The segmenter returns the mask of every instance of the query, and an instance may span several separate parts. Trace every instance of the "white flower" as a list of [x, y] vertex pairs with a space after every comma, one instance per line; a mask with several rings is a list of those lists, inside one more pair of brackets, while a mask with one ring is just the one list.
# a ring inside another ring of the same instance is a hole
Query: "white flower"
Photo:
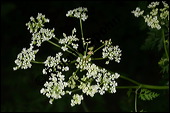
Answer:
[[47, 41], [56, 36], [54, 35], [53, 31], [54, 33], [54, 29], [51, 30], [42, 28], [41, 27], [40, 31], [32, 34], [32, 40], [31, 45], [35, 45], [39, 47], [40, 45], [41, 47], [41, 43], [45, 41]]
[[63, 46], [60, 48], [64, 51], [67, 51], [69, 49], [65, 46], [67, 45]]
[[63, 67], [62, 71], [69, 71], [69, 67], [67, 66], [65, 67]]
[[[91, 55], [95, 53], [93, 51], [93, 47], [88, 48], [88, 45], [86, 48], [87, 55], [76, 54], [79, 55], [75, 61], [76, 71], [71, 74], [71, 76], [67, 75], [66, 78], [66, 71], [69, 71], [75, 68], [68, 68], [73, 63], [67, 59], [63, 57], [63, 53], [59, 52], [54, 56], [48, 56], [46, 60], [43, 63], [45, 67], [42, 71], [43, 74], [47, 75], [47, 73], [50, 74], [48, 80], [44, 84], [43, 88], [39, 92], [49, 98], [49, 103], [52, 104], [55, 99], [59, 99], [66, 94], [70, 95], [78, 88], [83, 93], [92, 97], [97, 93], [103, 95], [107, 91], [115, 94], [117, 83], [114, 79], [118, 79], [120, 75], [117, 73], [112, 74], [104, 68], [101, 68], [92, 62]], [[35, 18], [30, 16], [30, 20], [26, 25], [32, 34], [32, 38], [29, 49], [23, 48], [22, 52], [18, 55], [15, 61], [18, 67], [14, 67], [14, 71], [19, 68], [26, 69], [31, 67], [31, 61], [35, 61], [35, 55], [39, 50], [33, 50], [33, 46], [35, 45], [39, 47], [45, 41], [47, 41], [56, 36], [54, 34], [54, 29], [51, 30], [44, 28], [44, 23], [50, 22], [48, 21], [50, 20], [44, 17], [46, 16], [39, 13], [35, 20]], [[108, 58], [107, 64], [109, 64], [109, 61], [114, 59], [116, 62], [120, 62], [121, 51], [118, 46], [112, 46], [111, 40], [103, 42], [105, 47], [104, 47], [102, 52], [103, 58]], [[66, 52], [69, 48], [72, 51], [76, 51], [79, 45], [76, 42], [80, 40], [76, 36], [76, 29], [74, 28], [70, 37], [63, 33], [63, 39], [59, 39], [58, 43], [61, 44], [61, 49]], [[87, 12], [87, 8], [80, 7], [73, 10], [68, 11], [66, 15], [68, 17], [75, 17], [81, 20], [85, 21], [88, 17], [85, 12]], [[81, 100], [83, 100], [83, 94], [81, 95], [77, 94], [73, 94], [73, 98], [71, 100], [71, 106], [75, 106], [77, 104], [81, 104]], [[86, 43], [83, 38], [83, 45], [92, 43], [88, 38]], [[76, 75], [83, 71], [83, 76]]]
[[20, 68], [23, 69], [31, 68], [32, 64], [31, 65], [31, 61], [35, 61], [35, 54], [40, 50], [36, 49], [38, 50], [33, 50], [33, 48], [31, 45], [29, 49], [23, 48], [21, 52], [22, 53], [19, 53], [16, 60], [15, 61], [15, 62], [17, 66], [12, 69], [15, 70], [16, 70]]
[[60, 48], [64, 51], [68, 50], [69, 49], [65, 46], [70, 45], [72, 45], [73, 48], [77, 50], [78, 46], [78, 44], [73, 43], [80, 40], [79, 39], [75, 37], [77, 36], [73, 33], [76, 33], [76, 29], [74, 28], [72, 31], [72, 35], [71, 36], [67, 36], [65, 35], [67, 34], [63, 33], [64, 38], [59, 40], [59, 43], [65, 45]]
[[135, 11], [134, 9], [132, 12], [132, 14], [133, 12], [135, 17], [140, 17], [138, 16], [143, 15], [144, 11], [142, 9], [142, 12], [138, 6]]
[[79, 104], [80, 105], [81, 104], [81, 100], [83, 100], [83, 95], [75, 94], [73, 95], [73, 99], [71, 99], [71, 106], [76, 106], [74, 105]]
[[37, 23], [35, 20], [32, 16], [30, 18], [31, 22], [30, 20], [27, 24], [26, 22], [26, 26], [28, 27], [28, 31], [29, 29], [31, 34], [32, 32], [32, 42], [29, 44], [33, 46], [34, 45], [39, 46], [37, 47], [41, 46], [41, 44], [42, 42], [50, 40], [52, 37], [55, 37], [54, 32], [54, 28], [51, 30], [43, 28], [44, 27], [44, 23], [50, 22], [49, 21], [49, 19], [45, 18], [45, 15], [43, 15], [40, 13], [38, 13], [38, 15], [36, 19], [37, 19]]
[[148, 6], [148, 8], [155, 8], [158, 4], [159, 6], [159, 2], [151, 2]]
[[145, 11], [140, 11], [140, 9], [138, 6], [135, 11], [132, 11], [133, 14], [134, 12], [135, 17], [140, 17], [138, 16], [143, 15], [143, 17], [144, 18], [146, 23], [147, 23], [147, 25], [153, 29], [161, 30], [159, 29], [163, 28], [161, 26], [165, 24], [165, 20], [166, 18], [169, 22], [169, 5], [164, 1], [162, 1], [162, 3], [164, 7], [162, 8], [158, 7], [160, 8], [155, 8], [161, 3], [159, 2], [151, 2], [148, 6], [149, 9], [151, 10], [149, 14], [145, 15], [144, 16], [143, 13]]
[[157, 17], [158, 16], [153, 16], [153, 17], [148, 15], [146, 16], [144, 16], [145, 21], [149, 27], [150, 25], [151, 28], [155, 28], [159, 30], [160, 28], [161, 30], [161, 26], [159, 25], [159, 21]]
[[87, 16], [85, 12], [87, 12], [87, 8], [84, 8], [80, 7], [69, 11], [68, 12], [66, 15], [68, 17], [74, 17], [79, 18], [84, 21], [88, 18], [88, 14]]
[[[105, 44], [105, 47], [101, 50], [103, 50], [102, 54], [102, 58], [109, 58], [107, 59], [111, 60], [115, 59], [115, 62], [119, 63], [121, 59], [120, 56], [121, 58], [121, 51], [119, 47], [120, 46], [113, 46], [111, 45], [112, 43], [110, 38], [109, 40], [104, 41], [106, 42], [101, 42]], [[110, 61], [106, 61], [106, 64], [110, 63], [108, 62]]]
[[50, 97], [50, 99], [49, 103], [52, 104], [53, 100], [53, 99], [57, 99], [61, 98], [61, 96], [65, 95], [65, 91], [64, 90], [66, 86], [67, 88], [67, 84], [68, 83], [64, 82], [65, 78], [65, 74], [64, 76], [61, 72], [57, 71], [57, 74], [51, 73], [51, 76], [49, 78], [49, 82], [46, 82], [44, 85], [45, 88], [43, 88], [40, 90], [40, 94], [41, 92], [42, 94], [47, 96], [49, 99]]

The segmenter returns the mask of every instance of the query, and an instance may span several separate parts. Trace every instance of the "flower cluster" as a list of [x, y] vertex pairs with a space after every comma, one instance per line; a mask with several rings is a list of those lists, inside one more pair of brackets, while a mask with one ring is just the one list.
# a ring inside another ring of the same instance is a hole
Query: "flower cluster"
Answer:
[[134, 9], [132, 12], [132, 14], [133, 12], [135, 17], [139, 17], [139, 16], [143, 15], [144, 11], [142, 9], [142, 12], [138, 6], [135, 11]]
[[55, 37], [54, 32], [53, 34], [54, 30], [54, 29], [51, 30], [42, 28], [44, 27], [44, 23], [50, 22], [49, 21], [49, 19], [45, 18], [45, 15], [43, 15], [40, 13], [38, 13], [38, 15], [36, 19], [37, 19], [37, 23], [35, 19], [36, 18], [30, 17], [31, 22], [30, 20], [27, 24], [26, 22], [26, 26], [28, 26], [28, 31], [29, 29], [31, 34], [32, 32], [32, 40], [30, 44], [30, 48], [26, 50], [26, 48], [23, 48], [22, 52], [18, 54], [17, 59], [16, 58], [15, 62], [17, 66], [18, 67], [14, 67], [13, 70], [16, 70], [20, 68], [23, 69], [31, 68], [32, 64], [31, 65], [31, 61], [34, 61], [35, 59], [35, 55], [38, 51], [38, 49], [34, 50], [34, 45], [39, 46], [37, 47], [41, 46], [41, 43], [45, 41], [49, 40], [53, 37]]
[[35, 54], [40, 50], [36, 49], [38, 50], [33, 50], [33, 46], [29, 46], [31, 47], [29, 49], [23, 48], [21, 52], [22, 53], [19, 53], [16, 60], [15, 61], [15, 62], [17, 66], [12, 68], [14, 69], [12, 70], [16, 70], [20, 68], [23, 69], [31, 68], [32, 64], [31, 65], [31, 61], [35, 61]]
[[107, 63], [104, 64], [109, 64], [110, 59], [111, 60], [115, 60], [114, 59], [116, 60], [114, 61], [119, 63], [121, 59], [120, 56], [121, 58], [121, 51], [119, 47], [120, 46], [112, 46], [112, 43], [110, 38], [109, 40], [103, 41], [101, 39], [101, 42], [106, 46], [101, 50], [103, 50], [102, 55], [103, 58], [108, 58], [109, 60], [105, 62]]
[[50, 22], [49, 21], [49, 19], [45, 18], [45, 15], [43, 15], [40, 13], [38, 13], [38, 15], [36, 19], [37, 19], [37, 23], [33, 17], [30, 17], [30, 20], [32, 20], [27, 23], [26, 22], [26, 26], [28, 26], [28, 31], [29, 29], [31, 34], [32, 32], [32, 41], [30, 45], [35, 45], [39, 47], [40, 45], [41, 47], [41, 43], [45, 41], [49, 40], [53, 37], [55, 37], [54, 33], [52, 32], [54, 32], [54, 28], [51, 30], [43, 28], [44, 27], [44, 23]]
[[67, 85], [67, 82], [65, 82], [65, 75], [62, 75], [62, 73], [58, 71], [56, 73], [58, 74], [51, 73], [51, 76], [49, 78], [49, 83], [47, 80], [46, 83], [44, 85], [45, 88], [43, 88], [40, 90], [40, 94], [41, 92], [44, 96], [45, 95], [49, 98], [50, 98], [49, 104], [50, 103], [51, 105], [54, 99], [58, 99], [62, 97], [61, 96], [65, 95], [66, 91], [64, 90]]
[[63, 44], [65, 45], [60, 48], [64, 51], [68, 50], [68, 47], [66, 46], [71, 45], [72, 45], [73, 48], [77, 50], [78, 48], [78, 44], [73, 43], [80, 40], [79, 39], [75, 37], [77, 36], [73, 33], [76, 33], [76, 29], [74, 28], [72, 31], [72, 35], [71, 36], [67, 36], [65, 35], [67, 34], [63, 33], [64, 38], [59, 40], [60, 45], [61, 44]]
[[30, 18], [31, 22], [30, 20], [27, 24], [26, 22], [26, 26], [29, 27], [26, 29], [30, 30], [30, 33], [35, 33], [39, 30], [37, 29], [44, 27], [44, 23], [49, 23], [49, 19], [45, 18], [45, 15], [43, 15], [40, 13], [38, 13], [38, 15], [36, 19], [37, 19], [37, 23], [35, 19], [35, 18], [31, 16]]
[[43, 74], [47, 74], [47, 70], [49, 70], [49, 72], [54, 71], [52, 70], [56, 71], [56, 69], [64, 71], [68, 71], [69, 69], [69, 67], [68, 66], [64, 66], [63, 63], [65, 63], [69, 60], [62, 58], [60, 57], [62, 57], [62, 53], [60, 52], [55, 54], [57, 55], [55, 57], [49, 56], [47, 58], [45, 62], [44, 63], [47, 68], [43, 69]]
[[66, 15], [68, 17], [74, 17], [79, 18], [84, 21], [88, 18], [88, 14], [87, 16], [85, 12], [87, 12], [87, 8], [84, 8], [80, 7], [69, 11], [68, 12]]
[[[77, 64], [76, 68], [80, 69], [84, 71], [84, 70], [87, 71], [86, 75], [82, 75], [84, 76], [81, 78], [82, 81], [78, 87], [78, 88], [83, 90], [81, 91], [87, 95], [90, 95], [92, 98], [96, 92], [97, 94], [97, 92], [101, 94], [101, 95], [105, 93], [105, 91], [111, 91], [111, 93], [116, 92], [115, 87], [117, 86], [117, 82], [116, 84], [115, 79], [117, 79], [120, 75], [118, 73], [112, 74], [105, 69], [104, 68], [100, 68], [96, 65], [95, 64], [90, 62], [91, 60], [91, 59], [87, 57], [89, 56], [83, 56], [83, 58], [80, 58], [80, 57], [75, 61], [77, 61], [76, 66]], [[93, 85], [90, 84], [93, 82]]]
[[158, 29], [159, 31], [161, 28], [161, 26], [165, 24], [164, 21], [165, 20], [169, 21], [169, 5], [164, 1], [162, 1], [162, 3], [164, 7], [159, 9], [159, 8], [156, 7], [159, 6], [160, 6], [160, 2], [151, 2], [148, 6], [149, 9], [151, 10], [149, 14], [145, 15], [143, 15], [144, 11], [145, 10], [140, 10], [140, 8], [139, 7], [135, 8], [137, 9], [131, 12], [133, 13], [135, 17], [144, 16], [142, 17], [146, 20], [145, 21], [149, 27]]
[[[109, 61], [114, 59], [118, 64], [120, 61], [121, 51], [118, 46], [112, 46], [111, 39], [107, 41], [102, 41], [102, 46], [95, 50], [94, 51], [94, 47], [87, 47], [91, 42], [89, 38], [85, 41], [82, 35], [83, 41], [83, 47], [86, 46], [84, 52], [80, 54], [77, 50], [79, 46], [77, 42], [80, 39], [76, 37], [76, 31], [75, 27], [72, 31], [72, 35], [68, 36], [64, 33], [63, 34], [64, 38], [60, 39], [56, 38], [54, 34], [54, 29], [51, 30], [43, 28], [45, 23], [49, 22], [49, 19], [46, 19], [45, 16], [38, 12], [37, 23], [33, 17], [30, 17], [31, 21], [27, 23], [28, 29], [32, 35], [32, 40], [30, 44], [30, 48], [27, 50], [24, 48], [22, 52], [18, 56], [16, 61], [17, 67], [14, 67], [14, 70], [19, 69], [19, 68], [24, 69], [31, 68], [31, 62], [43, 64], [45, 68], [42, 69], [42, 73], [45, 75], [49, 75], [49, 80], [44, 83], [44, 87], [40, 91], [40, 93], [47, 96], [49, 99], [49, 103], [52, 104], [55, 99], [59, 99], [66, 94], [72, 95], [71, 106], [75, 106], [77, 104], [81, 104], [81, 102], [84, 98], [83, 97], [84, 94], [88, 95], [92, 97], [97, 93], [103, 95], [107, 91], [111, 93], [115, 93], [116, 91], [117, 82], [115, 80], [119, 78], [120, 75], [117, 73], [112, 73], [104, 68], [98, 66], [92, 62], [95, 59], [91, 57], [96, 51], [103, 47], [102, 58], [99, 59], [110, 59], [106, 63], [108, 64]], [[64, 52], [68, 52], [72, 54], [76, 57], [73, 61], [70, 61], [69, 58], [65, 58], [62, 52], [57, 52], [55, 56], [48, 56], [46, 60], [42, 62], [35, 61], [35, 54], [39, 51], [33, 49], [35, 45], [39, 47], [45, 41], [46, 41], [52, 44], [57, 47], [61, 48]], [[79, 18], [84, 21], [89, 17], [86, 14], [87, 8], [80, 7], [73, 10], [68, 11], [66, 16]], [[71, 71], [72, 69], [76, 69], [70, 76], [65, 74], [67, 71]], [[82, 94], [72, 94], [77, 90], [82, 91]], [[51, 38], [57, 39], [58, 43], [50, 41]], [[68, 67], [72, 64], [76, 67], [71, 69], [72, 68]], [[80, 20], [80, 26], [82, 26], [82, 22]], [[81, 32], [83, 31], [81, 28]], [[75, 52], [76, 54], [72, 53]]]
[[73, 97], [73, 99], [71, 101], [71, 106], [74, 106], [76, 104], [81, 104], [81, 100], [83, 100], [83, 96], [78, 94], [74, 94]]

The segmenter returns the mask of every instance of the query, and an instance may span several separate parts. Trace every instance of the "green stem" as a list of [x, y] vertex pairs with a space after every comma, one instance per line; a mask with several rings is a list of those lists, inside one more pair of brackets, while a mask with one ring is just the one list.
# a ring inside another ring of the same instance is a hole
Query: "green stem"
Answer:
[[102, 60], [106, 58], [104, 58], [92, 58], [92, 60]]
[[[66, 45], [67, 47], [79, 55], [81, 54], [74, 49], [68, 45]], [[57, 39], [55, 40], [59, 41], [59, 39], [55, 37], [52, 38]]]
[[[138, 82], [127, 77], [122, 75], [120, 75], [120, 78], [124, 79], [128, 81], [137, 85], [138, 85], [142, 84]], [[114, 72], [109, 71], [112, 73]]]
[[87, 42], [86, 48], [84, 54], [85, 55], [86, 55], [88, 46], [88, 44]]
[[83, 47], [85, 46], [85, 42], [83, 34], [82, 21], [80, 17], [80, 23], [81, 33], [82, 37]]
[[67, 47], [79, 55], [81, 54], [74, 49], [68, 45], [66, 45]]
[[[162, 90], [169, 89], [169, 86], [159, 86], [149, 85], [141, 84], [141, 88], [153, 89]], [[131, 89], [129, 88], [134, 89], [135, 89], [139, 87], [140, 86], [116, 86], [117, 89]]]
[[[49, 40], [47, 41], [57, 47], [61, 48], [62, 47], [57, 44]], [[77, 57], [77, 55], [68, 50], [65, 50], [68, 52]]]
[[52, 37], [58, 41], [59, 39], [55, 37]]
[[164, 30], [162, 30], [162, 35], [164, 46], [165, 53], [168, 60], [169, 62], [169, 57], [167, 49], [165, 37], [164, 32]]
[[75, 60], [74, 60], [69, 63], [71, 64], [76, 62], [76, 60]]
[[57, 47], [61, 48], [62, 47], [57, 44], [49, 40], [47, 41]]
[[95, 53], [96, 52], [104, 46], [106, 46], [104, 44], [98, 48], [93, 52]]
[[71, 91], [72, 93], [78, 91], [82, 89], [76, 89]]
[[44, 62], [32, 61], [30, 62], [38, 64], [44, 64]]
[[140, 86], [136, 89], [135, 94], [135, 112], [137, 112], [137, 91], [139, 90], [141, 86]]
[[157, 86], [153, 85], [141, 84], [141, 88], [154, 89], [161, 89], [159, 90], [165, 89], [169, 89], [169, 86]]

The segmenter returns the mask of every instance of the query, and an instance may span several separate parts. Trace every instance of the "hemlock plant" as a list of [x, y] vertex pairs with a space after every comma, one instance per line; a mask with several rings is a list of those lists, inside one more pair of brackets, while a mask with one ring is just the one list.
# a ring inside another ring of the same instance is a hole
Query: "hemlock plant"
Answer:
[[[91, 39], [84, 37], [82, 23], [88, 19], [87, 8], [81, 7], [74, 9], [67, 12], [66, 17], [71, 17], [79, 19], [80, 25], [81, 37], [76, 36], [77, 29], [74, 27], [70, 35], [63, 32], [63, 38], [57, 38], [54, 32], [55, 28], [51, 29], [45, 28], [45, 23], [49, 23], [51, 21], [39, 12], [36, 18], [30, 16], [30, 20], [26, 25], [28, 29], [32, 35], [30, 46], [29, 48], [23, 48], [20, 54], [19, 53], [15, 62], [16, 66], [12, 70], [22, 69], [26, 69], [31, 68], [33, 63], [36, 63], [44, 65], [44, 68], [42, 69], [42, 73], [44, 76], [48, 76], [48, 80], [44, 84], [43, 88], [39, 92], [49, 98], [49, 103], [52, 104], [54, 100], [62, 98], [62, 97], [67, 94], [73, 97], [70, 102], [70, 106], [80, 105], [84, 98], [84, 94], [93, 98], [97, 92], [101, 95], [105, 94], [107, 92], [112, 93], [116, 93], [116, 88], [120, 88], [129, 89], [128, 93], [127, 91], [128, 96], [133, 92], [135, 92], [135, 99], [134, 111], [137, 112], [137, 99], [139, 98], [142, 100], [152, 100], [160, 95], [148, 89], [169, 89], [169, 86], [157, 86], [145, 84], [140, 83], [127, 77], [111, 71], [97, 65], [92, 61], [99, 60], [105, 60], [105, 64], [107, 65], [114, 60], [115, 62], [120, 63], [122, 52], [118, 45], [113, 46], [111, 39], [103, 41], [104, 40], [100, 40], [101, 46], [96, 48], [91, 46]], [[135, 17], [143, 17], [145, 21], [150, 28], [155, 30], [162, 31], [162, 38], [163, 42], [159, 41], [163, 44], [164, 53], [161, 59], [158, 63], [161, 66], [163, 74], [169, 73], [169, 55], [168, 49], [169, 45], [169, 35], [166, 35], [167, 31], [169, 34], [169, 6], [166, 2], [162, 1], [163, 2], [152, 2], [147, 7], [150, 12], [142, 10], [138, 7], [130, 13], [133, 13]], [[61, 51], [56, 52], [54, 56], [48, 56], [45, 61], [40, 61], [42, 62], [36, 60], [36, 54], [38, 53], [42, 43], [47, 42], [54, 46], [60, 48]], [[119, 86], [115, 79], [120, 79], [118, 78], [124, 79], [136, 85], [133, 86]], [[63, 57], [67, 52], [73, 56], [73, 60]], [[96, 58], [94, 56], [95, 53], [99, 51], [100, 49], [102, 53], [101, 53], [100, 57]], [[158, 7], [160, 3], [164, 8]], [[79, 50], [80, 46], [84, 51]], [[132, 91], [133, 88], [136, 91]], [[140, 89], [140, 93], [138, 92]], [[143, 109], [140, 111], [144, 111]]]
[[[46, 67], [41, 71], [45, 75], [50, 72], [49, 80], [44, 83], [44, 87], [39, 92], [47, 96], [50, 104], [56, 99], [62, 98], [65, 94], [69, 94], [73, 97], [71, 101], [71, 106], [78, 104], [80, 104], [83, 99], [83, 95], [88, 95], [92, 97], [97, 93], [101, 95], [105, 94], [106, 91], [109, 91], [111, 93], [116, 93], [116, 88], [117, 84], [116, 79], [118, 79], [120, 75], [117, 73], [111, 73], [104, 68], [98, 66], [91, 61], [96, 60], [92, 56], [100, 49], [102, 49], [102, 59], [107, 59], [106, 64], [110, 64], [108, 62], [114, 60], [119, 63], [121, 59], [121, 51], [119, 46], [113, 46], [111, 40], [101, 41], [101, 47], [94, 49], [93, 47], [89, 47], [90, 42], [91, 43], [90, 39], [87, 39], [83, 37], [82, 21], [85, 21], [88, 17], [86, 14], [87, 8], [80, 7], [73, 10], [68, 11], [66, 15], [68, 17], [74, 17], [80, 19], [80, 25], [82, 37], [80, 38], [76, 36], [76, 28], [73, 28], [71, 35], [67, 35], [63, 32], [63, 38], [59, 39], [55, 36], [54, 32], [54, 28], [52, 29], [45, 28], [44, 24], [49, 22], [49, 19], [46, 18], [44, 14], [38, 13], [38, 16], [35, 18], [30, 16], [30, 21], [26, 25], [28, 29], [32, 35], [32, 37], [29, 49], [24, 48], [20, 54], [19, 53], [15, 62], [18, 65], [12, 69], [16, 70], [20, 68], [23, 69], [31, 68], [32, 63], [41, 63]], [[36, 47], [40, 47], [43, 42], [47, 41], [57, 47], [61, 48], [62, 52], [57, 52], [55, 56], [48, 56], [44, 62], [39, 62], [34, 59], [39, 49], [33, 49]], [[76, 60], [70, 61], [68, 59], [63, 57], [64, 52], [68, 52], [74, 56]], [[73, 63], [75, 67], [74, 73], [73, 71], [71, 75], [65, 75], [64, 73], [70, 69], [69, 64]], [[81, 39], [85, 51], [81, 52], [77, 51], [79, 46], [78, 42]], [[53, 38], [56, 39], [58, 43], [55, 43], [49, 40]], [[73, 93], [76, 89], [81, 90], [81, 93]], [[82, 71], [83, 75], [77, 74], [77, 73]]]

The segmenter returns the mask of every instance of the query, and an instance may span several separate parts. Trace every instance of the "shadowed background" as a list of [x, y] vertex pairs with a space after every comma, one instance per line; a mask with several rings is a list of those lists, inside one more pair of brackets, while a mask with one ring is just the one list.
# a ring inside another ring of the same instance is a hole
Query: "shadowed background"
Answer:
[[[89, 16], [87, 20], [83, 22], [84, 38], [91, 38], [95, 48], [100, 47], [100, 40], [112, 39], [113, 45], [119, 45], [122, 51], [122, 61], [118, 64], [113, 61], [106, 67], [102, 61], [94, 62], [97, 64], [105, 68], [129, 77], [142, 83], [156, 85], [162, 85], [160, 81], [162, 77], [160, 73], [160, 68], [157, 63], [161, 57], [161, 54], [152, 50], [143, 50], [141, 47], [147, 37], [147, 27], [141, 18], [135, 18], [131, 11], [135, 9], [138, 6], [143, 7], [147, 6], [147, 2], [139, 2], [121, 1], [117, 2], [111, 1], [80, 1], [82, 2], [74, 1], [57, 1], [25, 2], [20, 1], [16, 2], [1, 2], [1, 111], [9, 111], [13, 112], [20, 111], [33, 111], [37, 112], [48, 111], [85, 111], [85, 108], [81, 105], [73, 107], [70, 106], [70, 102], [71, 96], [65, 96], [61, 99], [55, 100], [53, 105], [49, 105], [47, 97], [40, 94], [40, 90], [45, 82], [45, 78], [42, 74], [43, 65], [33, 64], [32, 69], [12, 71], [12, 69], [15, 65], [14, 60], [24, 47], [28, 48], [31, 41], [31, 35], [24, 24], [29, 21], [30, 16], [36, 17], [38, 13], [45, 14], [46, 18], [50, 18], [50, 23], [45, 24], [46, 28], [55, 28], [55, 36], [62, 38], [62, 34], [63, 32], [69, 35], [74, 27], [77, 29], [77, 37], [81, 37], [80, 31], [79, 20], [74, 18], [69, 18], [65, 16], [68, 10], [71, 10], [81, 6], [88, 9], [87, 15]], [[86, 95], [84, 100], [86, 106], [89, 111], [134, 111], [134, 97], [133, 93], [129, 98], [127, 95], [127, 89], [117, 89], [116, 94], [111, 94], [107, 93], [102, 96], [97, 94], [92, 98]], [[148, 111], [169, 111], [169, 97], [166, 91], [154, 90], [162, 95], [150, 102], [138, 101], [138, 108]], [[44, 61], [48, 55], [52, 56], [60, 50], [47, 42], [44, 42], [41, 47], [36, 59], [39, 61]], [[118, 78], [118, 85], [133, 85], [128, 82]], [[100, 53], [95, 56], [100, 56]]]

